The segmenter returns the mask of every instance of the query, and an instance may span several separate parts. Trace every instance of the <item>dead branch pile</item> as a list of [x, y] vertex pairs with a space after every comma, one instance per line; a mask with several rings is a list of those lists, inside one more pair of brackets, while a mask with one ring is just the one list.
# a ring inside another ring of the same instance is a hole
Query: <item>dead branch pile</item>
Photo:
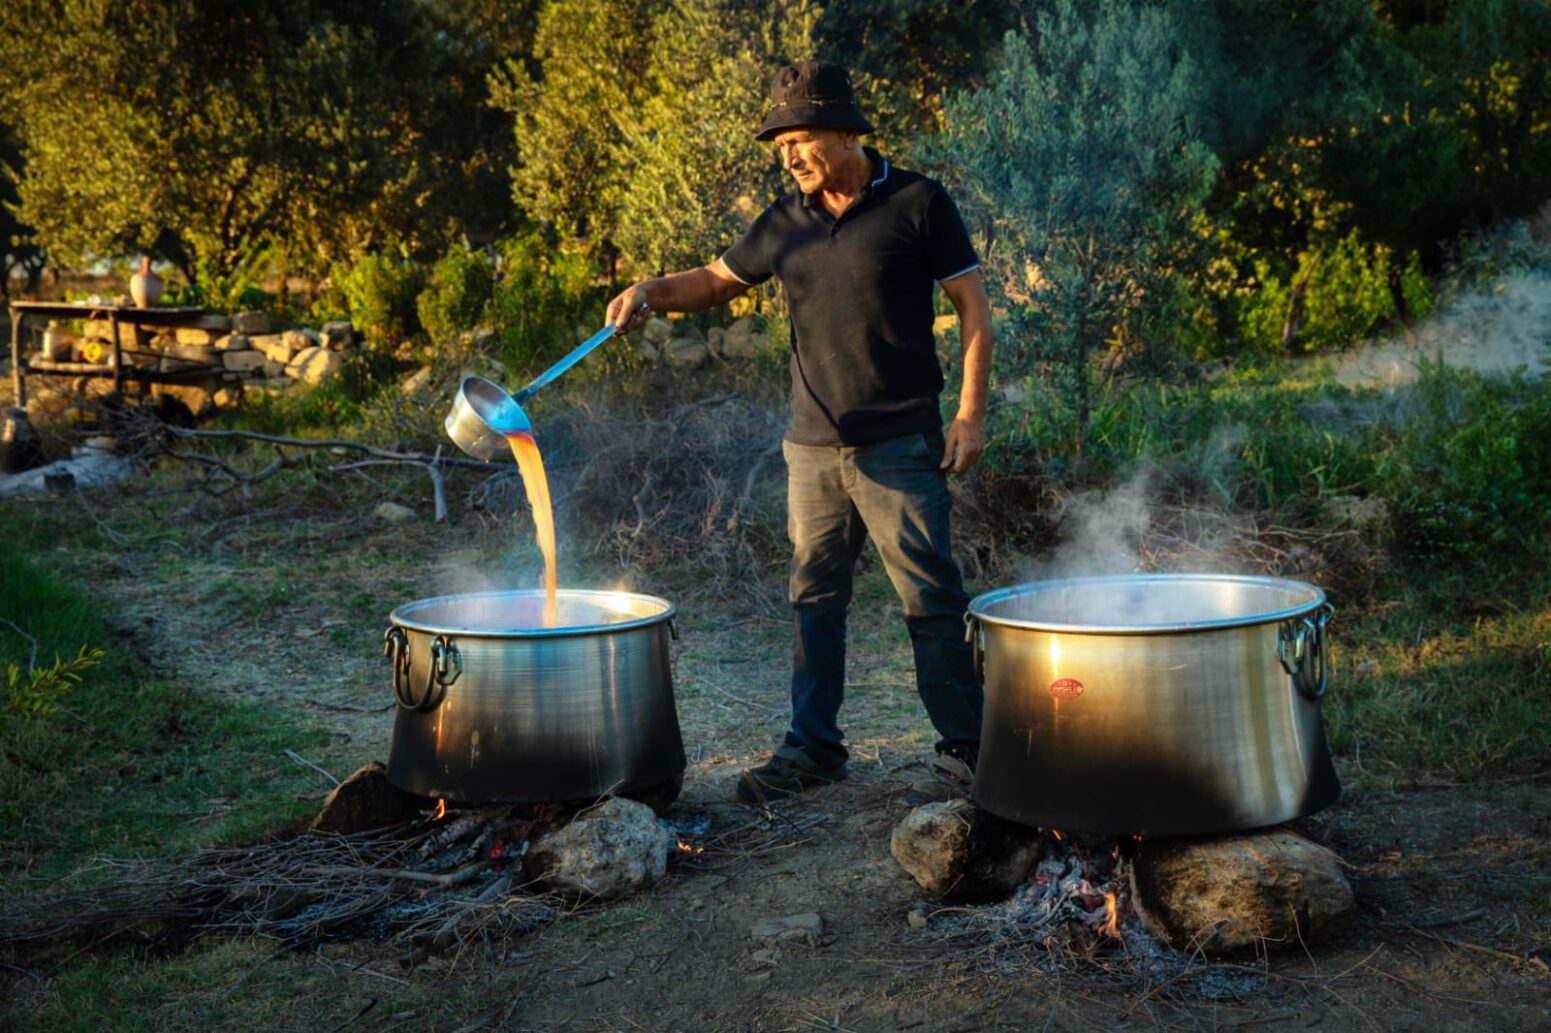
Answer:
[[548, 463], [558, 466], [563, 506], [599, 530], [596, 548], [623, 564], [651, 569], [690, 563], [709, 577], [709, 592], [723, 597], [752, 592], [767, 594], [772, 562], [784, 554], [784, 533], [775, 490], [784, 469], [781, 454], [782, 415], [734, 395], [723, 395], [677, 406], [660, 414], [623, 416], [606, 413], [581, 413], [546, 430], [542, 443]]
[[542, 808], [502, 806], [462, 812], [350, 835], [310, 832], [249, 847], [206, 851], [180, 863], [106, 862], [108, 880], [103, 887], [27, 903], [0, 914], [0, 941], [16, 949], [76, 935], [98, 942], [137, 931], [176, 944], [211, 933], [265, 934], [293, 947], [365, 935], [383, 938], [408, 951], [403, 962], [410, 965], [461, 942], [520, 932], [555, 920], [572, 906], [552, 896], [526, 891], [520, 863], [530, 841], [550, 823]]

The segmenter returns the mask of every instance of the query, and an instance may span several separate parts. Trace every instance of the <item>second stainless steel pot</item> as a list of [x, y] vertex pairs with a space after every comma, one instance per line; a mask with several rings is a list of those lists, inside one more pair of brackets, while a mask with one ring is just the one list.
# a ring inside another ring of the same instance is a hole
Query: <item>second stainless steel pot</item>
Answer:
[[393, 611], [384, 649], [393, 665], [392, 684], [397, 706], [387, 773], [392, 784], [410, 792], [468, 803], [500, 802], [531, 803], [582, 799], [661, 786], [682, 775], [686, 764], [673, 696], [669, 644], [675, 607], [661, 598], [618, 592], [564, 590], [558, 594], [558, 626], [544, 627], [542, 591], [512, 591], [436, 597], [406, 604]]
[[999, 816], [1041, 827], [1110, 834], [1203, 834], [1272, 825], [1320, 809], [1338, 798], [1339, 786], [1327, 747], [1318, 704], [1327, 682], [1325, 623], [1331, 611], [1318, 587], [1284, 579], [1214, 575], [1131, 575], [1037, 582], [994, 591], [972, 601], [969, 619], [986, 686], [981, 752], [972, 792], [977, 805]]

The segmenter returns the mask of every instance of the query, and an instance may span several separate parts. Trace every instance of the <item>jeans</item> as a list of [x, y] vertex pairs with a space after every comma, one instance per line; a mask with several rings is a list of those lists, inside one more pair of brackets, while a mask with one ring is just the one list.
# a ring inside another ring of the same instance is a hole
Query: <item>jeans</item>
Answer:
[[797, 619], [792, 691], [793, 719], [785, 740], [823, 765], [842, 763], [848, 756], [837, 720], [844, 693], [846, 620], [855, 562], [870, 535], [903, 606], [914, 656], [918, 693], [939, 736], [938, 748], [979, 745], [983, 689], [974, 674], [971, 649], [965, 641], [963, 619], [969, 601], [950, 547], [949, 520], [952, 503], [940, 462], [944, 442], [940, 431], [858, 446], [808, 446], [783, 442], [788, 471], [788, 531], [793, 547], [789, 594]]

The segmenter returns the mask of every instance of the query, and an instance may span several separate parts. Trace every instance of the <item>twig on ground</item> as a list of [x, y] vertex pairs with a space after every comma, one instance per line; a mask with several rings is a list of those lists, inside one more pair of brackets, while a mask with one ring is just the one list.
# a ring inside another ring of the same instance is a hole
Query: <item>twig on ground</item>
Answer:
[[287, 747], [283, 752], [296, 763], [310, 768], [327, 778], [336, 786], [341, 785], [341, 780], [325, 769], [313, 762], [301, 756]]

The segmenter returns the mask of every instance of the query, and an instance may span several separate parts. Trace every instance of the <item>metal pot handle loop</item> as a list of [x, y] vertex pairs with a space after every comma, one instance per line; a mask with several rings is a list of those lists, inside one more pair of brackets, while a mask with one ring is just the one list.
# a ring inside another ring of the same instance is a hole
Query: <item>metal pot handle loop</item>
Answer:
[[973, 668], [974, 674], [977, 680], [983, 683], [985, 678], [984, 671], [984, 635], [979, 621], [972, 614], [966, 613], [964, 620], [966, 626], [965, 641], [971, 645]]
[[1327, 624], [1334, 608], [1326, 603], [1311, 615], [1284, 622], [1278, 627], [1278, 656], [1282, 666], [1291, 677], [1295, 688], [1308, 699], [1317, 701], [1322, 698], [1328, 686], [1328, 647]]
[[412, 667], [410, 641], [402, 629], [395, 626], [386, 633], [384, 651], [393, 661], [393, 691], [398, 704], [405, 709], [424, 712], [435, 709], [444, 698], [446, 688], [455, 682], [461, 674], [461, 657], [457, 648], [446, 635], [437, 635], [432, 643], [425, 686], [419, 693], [415, 692], [411, 678]]

